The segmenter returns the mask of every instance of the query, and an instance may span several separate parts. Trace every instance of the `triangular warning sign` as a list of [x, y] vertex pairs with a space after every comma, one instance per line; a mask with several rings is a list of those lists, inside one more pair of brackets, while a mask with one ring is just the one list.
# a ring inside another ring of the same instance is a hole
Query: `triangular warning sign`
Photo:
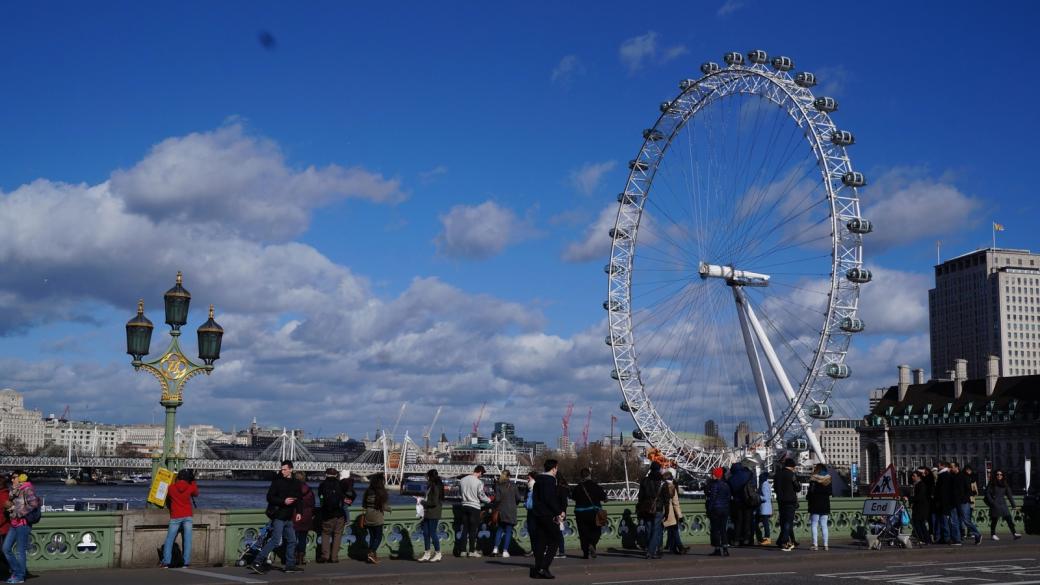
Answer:
[[890, 464], [874, 481], [870, 486], [868, 490], [868, 496], [873, 497], [898, 497], [900, 492], [899, 485], [896, 476], [896, 471], [894, 465]]

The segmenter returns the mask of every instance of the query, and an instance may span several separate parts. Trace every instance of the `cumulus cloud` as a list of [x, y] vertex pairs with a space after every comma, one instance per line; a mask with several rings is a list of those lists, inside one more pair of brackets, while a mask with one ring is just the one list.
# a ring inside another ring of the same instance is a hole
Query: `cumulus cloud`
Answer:
[[438, 165], [433, 168], [419, 173], [419, 179], [424, 184], [430, 184], [448, 173], [448, 168], [443, 165]]
[[898, 168], [883, 174], [866, 187], [863, 197], [867, 204], [861, 213], [874, 223], [874, 232], [868, 236], [866, 242], [872, 250], [883, 250], [925, 239], [955, 235], [952, 230], [959, 232], [978, 223], [977, 213], [982, 207], [982, 202], [978, 198], [967, 195], [958, 189], [948, 177], [930, 177], [921, 169]]
[[499, 254], [508, 246], [529, 238], [533, 235], [533, 228], [530, 221], [522, 219], [512, 210], [501, 206], [491, 200], [475, 206], [456, 205], [447, 213], [440, 216], [442, 229], [435, 240], [439, 253], [448, 257], [475, 260], [483, 260]]
[[648, 31], [647, 33], [627, 39], [619, 46], [619, 58], [630, 74], [635, 74], [649, 64], [662, 64], [689, 52], [684, 45], [675, 45], [662, 50], [659, 46], [659, 34], [655, 31]]
[[884, 268], [872, 265], [870, 268], [873, 275], [872, 281], [860, 288], [860, 314], [871, 334], [908, 334], [926, 332], [928, 328], [928, 291], [932, 285], [931, 275]]
[[741, 8], [745, 4], [740, 0], [726, 0], [717, 11], [717, 16], [722, 17], [728, 16]]
[[591, 195], [599, 186], [604, 175], [615, 168], [617, 161], [606, 161], [597, 163], [585, 163], [580, 168], [572, 170], [569, 175], [569, 182], [576, 190], [585, 195]]
[[610, 256], [611, 240], [609, 236], [609, 231], [614, 225], [617, 215], [617, 205], [607, 205], [599, 214], [595, 221], [586, 227], [582, 239], [578, 241], [569, 243], [565, 248], [561, 257], [565, 262], [585, 262], [593, 260], [605, 260]]
[[310, 210], [335, 200], [358, 198], [379, 202], [395, 202], [406, 198], [398, 180], [387, 178], [357, 166], [348, 168], [333, 164], [320, 168], [310, 166], [300, 169], [290, 168], [277, 144], [270, 140], [247, 134], [241, 124], [232, 124], [216, 130], [167, 139], [153, 147], [147, 156], [132, 168], [113, 172], [109, 187], [130, 212], [143, 215], [155, 221], [202, 222], [235, 229], [262, 239], [282, 240], [297, 235], [307, 228]]
[[563, 57], [553, 70], [550, 77], [552, 82], [567, 86], [576, 78], [582, 76], [586, 73], [585, 67], [579, 58], [576, 55], [570, 54]]

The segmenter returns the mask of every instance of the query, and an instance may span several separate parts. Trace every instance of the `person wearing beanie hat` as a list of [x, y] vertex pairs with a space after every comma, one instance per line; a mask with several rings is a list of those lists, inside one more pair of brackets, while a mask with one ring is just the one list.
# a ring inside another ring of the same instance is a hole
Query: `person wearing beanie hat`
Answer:
[[661, 472], [661, 465], [655, 461], [651, 464], [649, 473], [641, 480], [638, 494], [636, 511], [644, 526], [644, 532], [648, 537], [646, 559], [660, 558], [660, 548], [663, 537], [663, 523], [669, 511], [670, 503], [667, 487]]
[[731, 489], [729, 485], [724, 479], [724, 468], [716, 467], [711, 472], [712, 478], [705, 489], [706, 501], [705, 499], [706, 511], [709, 517], [711, 545], [715, 548], [711, 556], [729, 556], [729, 544], [727, 536], [727, 528], [730, 512]]

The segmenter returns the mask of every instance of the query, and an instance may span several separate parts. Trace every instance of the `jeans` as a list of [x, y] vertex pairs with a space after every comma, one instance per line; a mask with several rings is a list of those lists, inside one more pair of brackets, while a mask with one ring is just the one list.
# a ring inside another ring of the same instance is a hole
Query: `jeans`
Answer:
[[[959, 511], [959, 516], [961, 524], [967, 529], [969, 534], [977, 537], [981, 537], [981, 534], [973, 519], [972, 509], [970, 503], [963, 503], [958, 505]], [[960, 527], [959, 525], [955, 528], [959, 533]]]
[[823, 546], [829, 546], [828, 521], [828, 515], [816, 514], [810, 514], [810, 523], [812, 539], [812, 545], [816, 547], [818, 543], [817, 536], [817, 526], [819, 525], [822, 532], [823, 542]]
[[182, 530], [183, 567], [190, 566], [192, 543], [192, 517], [183, 517], [185, 518], [170, 519], [168, 527], [168, 531], [163, 550], [163, 565], [169, 566], [172, 562], [172, 550], [177, 533]]
[[383, 537], [383, 525], [377, 526], [365, 526], [368, 533], [368, 548], [370, 552], [377, 552], [379, 547], [382, 543]]
[[794, 545], [794, 524], [797, 507], [797, 503], [781, 503], [779, 506], [779, 513], [780, 533], [777, 540], [778, 545]]
[[16, 527], [12, 526], [6, 536], [3, 545], [3, 551], [11, 568], [12, 576], [24, 581], [27, 570], [27, 553], [31, 531], [31, 527], [28, 524]]
[[292, 519], [281, 520], [275, 518], [272, 522], [272, 536], [256, 558], [255, 564], [261, 564], [265, 563], [270, 553], [285, 541], [285, 568], [293, 568], [296, 564], [294, 552], [296, 548], [297, 540]]
[[757, 533], [756, 535], [759, 541], [771, 538], [771, 515], [756, 514], [756, 529]]
[[643, 525], [648, 537], [647, 552], [647, 557], [653, 557], [659, 554], [663, 535], [663, 520], [664, 514], [658, 511], [652, 519], [643, 519]]
[[462, 538], [459, 540], [463, 551], [475, 552], [477, 547], [478, 532], [480, 527], [480, 509], [463, 506], [461, 508], [463, 514], [462, 519]]
[[500, 522], [495, 534], [493, 543], [493, 547], [503, 552], [508, 552], [509, 546], [512, 540], [514, 525]]
[[424, 539], [424, 547], [426, 551], [430, 550], [432, 540], [433, 549], [438, 552], [440, 552], [440, 539], [438, 531], [439, 519], [428, 519], [424, 518], [421, 523]]
[[956, 506], [944, 512], [942, 524], [942, 531], [944, 539], [951, 543], [961, 543], [961, 538], [959, 510]]

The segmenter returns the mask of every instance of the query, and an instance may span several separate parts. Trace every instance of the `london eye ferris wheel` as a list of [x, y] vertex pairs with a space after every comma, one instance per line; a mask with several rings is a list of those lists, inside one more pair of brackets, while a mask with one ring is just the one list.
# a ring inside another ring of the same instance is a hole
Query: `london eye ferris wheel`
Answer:
[[[863, 174], [855, 170], [847, 153], [856, 138], [831, 120], [839, 105], [833, 97], [813, 95], [817, 76], [805, 71], [795, 73], [792, 58], [757, 51], [725, 54], [725, 64], [703, 63], [700, 77], [681, 81], [678, 96], [661, 104], [657, 122], [643, 132], [643, 140], [618, 201], [607, 273], [608, 346], [612, 349], [614, 378], [640, 435], [683, 468], [697, 474], [755, 451], [812, 450], [824, 462], [812, 422], [833, 416], [832, 396], [836, 382], [851, 375], [845, 360], [851, 337], [865, 328], [858, 315], [859, 288], [872, 279], [863, 262], [862, 242], [873, 226], [860, 213], [858, 190], [866, 184]], [[752, 432], [731, 441], [687, 432], [721, 421], [747, 421]]]

